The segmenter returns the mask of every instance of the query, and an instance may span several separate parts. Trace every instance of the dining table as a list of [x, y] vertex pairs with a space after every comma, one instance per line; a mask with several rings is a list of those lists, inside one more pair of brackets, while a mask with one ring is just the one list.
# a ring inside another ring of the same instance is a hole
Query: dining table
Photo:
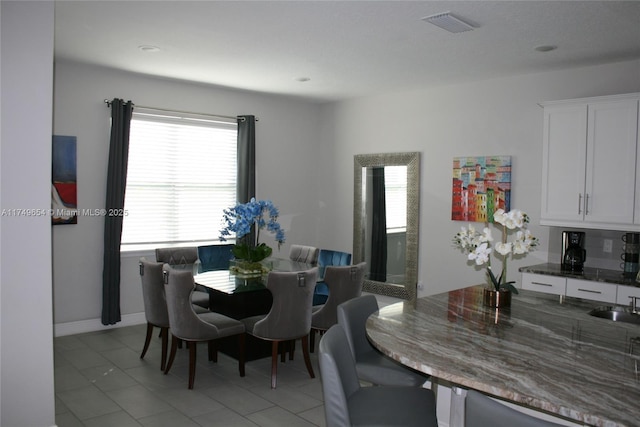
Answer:
[[[367, 337], [378, 350], [404, 365], [432, 376], [432, 382], [466, 390], [473, 389], [524, 408], [543, 418], [546, 414], [581, 425], [611, 427], [640, 427], [640, 325], [617, 322], [592, 316], [588, 313], [602, 303], [574, 298], [559, 301], [557, 296], [525, 290], [512, 297], [511, 307], [505, 308], [490, 308], [483, 305], [483, 285], [477, 285], [386, 306], [370, 316], [366, 323]], [[461, 423], [462, 415], [452, 416]], [[457, 423], [449, 423], [450, 427], [457, 427]]]

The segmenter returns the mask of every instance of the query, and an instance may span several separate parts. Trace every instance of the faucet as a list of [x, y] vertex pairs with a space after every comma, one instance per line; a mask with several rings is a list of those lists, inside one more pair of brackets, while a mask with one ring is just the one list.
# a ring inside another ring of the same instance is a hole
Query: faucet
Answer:
[[638, 310], [638, 301], [640, 298], [640, 297], [630, 296], [629, 297], [631, 300], [630, 309], [631, 307], [631, 313], [636, 314], [640, 314]]

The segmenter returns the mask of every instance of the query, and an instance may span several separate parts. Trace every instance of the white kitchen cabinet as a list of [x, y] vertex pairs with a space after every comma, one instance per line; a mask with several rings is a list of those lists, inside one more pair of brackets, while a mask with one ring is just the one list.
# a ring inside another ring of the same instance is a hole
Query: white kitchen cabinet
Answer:
[[544, 103], [543, 168], [542, 184], [541, 225], [574, 226], [585, 228], [632, 230], [640, 230], [640, 199], [640, 177], [636, 178], [636, 169], [640, 172], [637, 149], [638, 141], [638, 108], [640, 94], [623, 95]]
[[566, 291], [566, 278], [557, 276], [527, 273], [522, 273], [522, 288], [524, 289], [551, 294], [560, 295], [565, 295]]
[[631, 302], [630, 297], [635, 297], [640, 298], [640, 288], [631, 286], [625, 286], [619, 285], [617, 291], [617, 298], [616, 303], [620, 305], [626, 306], [630, 306]]
[[581, 280], [568, 278], [566, 281], [566, 296], [587, 299], [591, 300], [611, 303], [615, 304], [617, 297], [617, 289], [619, 287], [615, 284], [595, 281]]

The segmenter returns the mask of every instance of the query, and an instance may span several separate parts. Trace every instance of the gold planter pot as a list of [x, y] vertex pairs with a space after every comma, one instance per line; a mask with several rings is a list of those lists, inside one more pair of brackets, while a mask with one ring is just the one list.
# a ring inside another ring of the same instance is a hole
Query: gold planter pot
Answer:
[[498, 308], [503, 307], [511, 307], [511, 292], [506, 289], [501, 289], [497, 292], [495, 289], [491, 289], [485, 288], [483, 291], [483, 301], [485, 306], [490, 307], [494, 307]]

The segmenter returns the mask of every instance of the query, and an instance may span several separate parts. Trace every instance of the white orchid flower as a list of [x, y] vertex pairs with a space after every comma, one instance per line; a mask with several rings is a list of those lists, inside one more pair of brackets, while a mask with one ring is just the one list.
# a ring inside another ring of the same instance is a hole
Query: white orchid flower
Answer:
[[474, 260], [477, 265], [483, 265], [489, 261], [489, 257], [493, 249], [491, 249], [486, 242], [479, 245], [473, 252], [469, 253], [468, 258], [470, 260]]
[[525, 215], [522, 211], [515, 209], [511, 211], [510, 211], [508, 215], [513, 226], [508, 228], [512, 229], [517, 228], [521, 228], [524, 226], [525, 220]]
[[488, 227], [486, 227], [483, 229], [483, 233], [479, 240], [482, 242], [491, 242], [493, 241], [492, 232]]
[[513, 253], [517, 255], [526, 253], [529, 251], [529, 247], [525, 242], [525, 241], [520, 240], [516, 240], [513, 244]]
[[494, 212], [493, 218], [494, 216], [494, 221], [499, 224], [504, 225], [507, 219], [507, 217], [504, 210], [503, 209], [499, 209]]
[[510, 253], [512, 249], [512, 244], [508, 242], [504, 243], [500, 242], [495, 245], [495, 250], [502, 255], [506, 255]]

